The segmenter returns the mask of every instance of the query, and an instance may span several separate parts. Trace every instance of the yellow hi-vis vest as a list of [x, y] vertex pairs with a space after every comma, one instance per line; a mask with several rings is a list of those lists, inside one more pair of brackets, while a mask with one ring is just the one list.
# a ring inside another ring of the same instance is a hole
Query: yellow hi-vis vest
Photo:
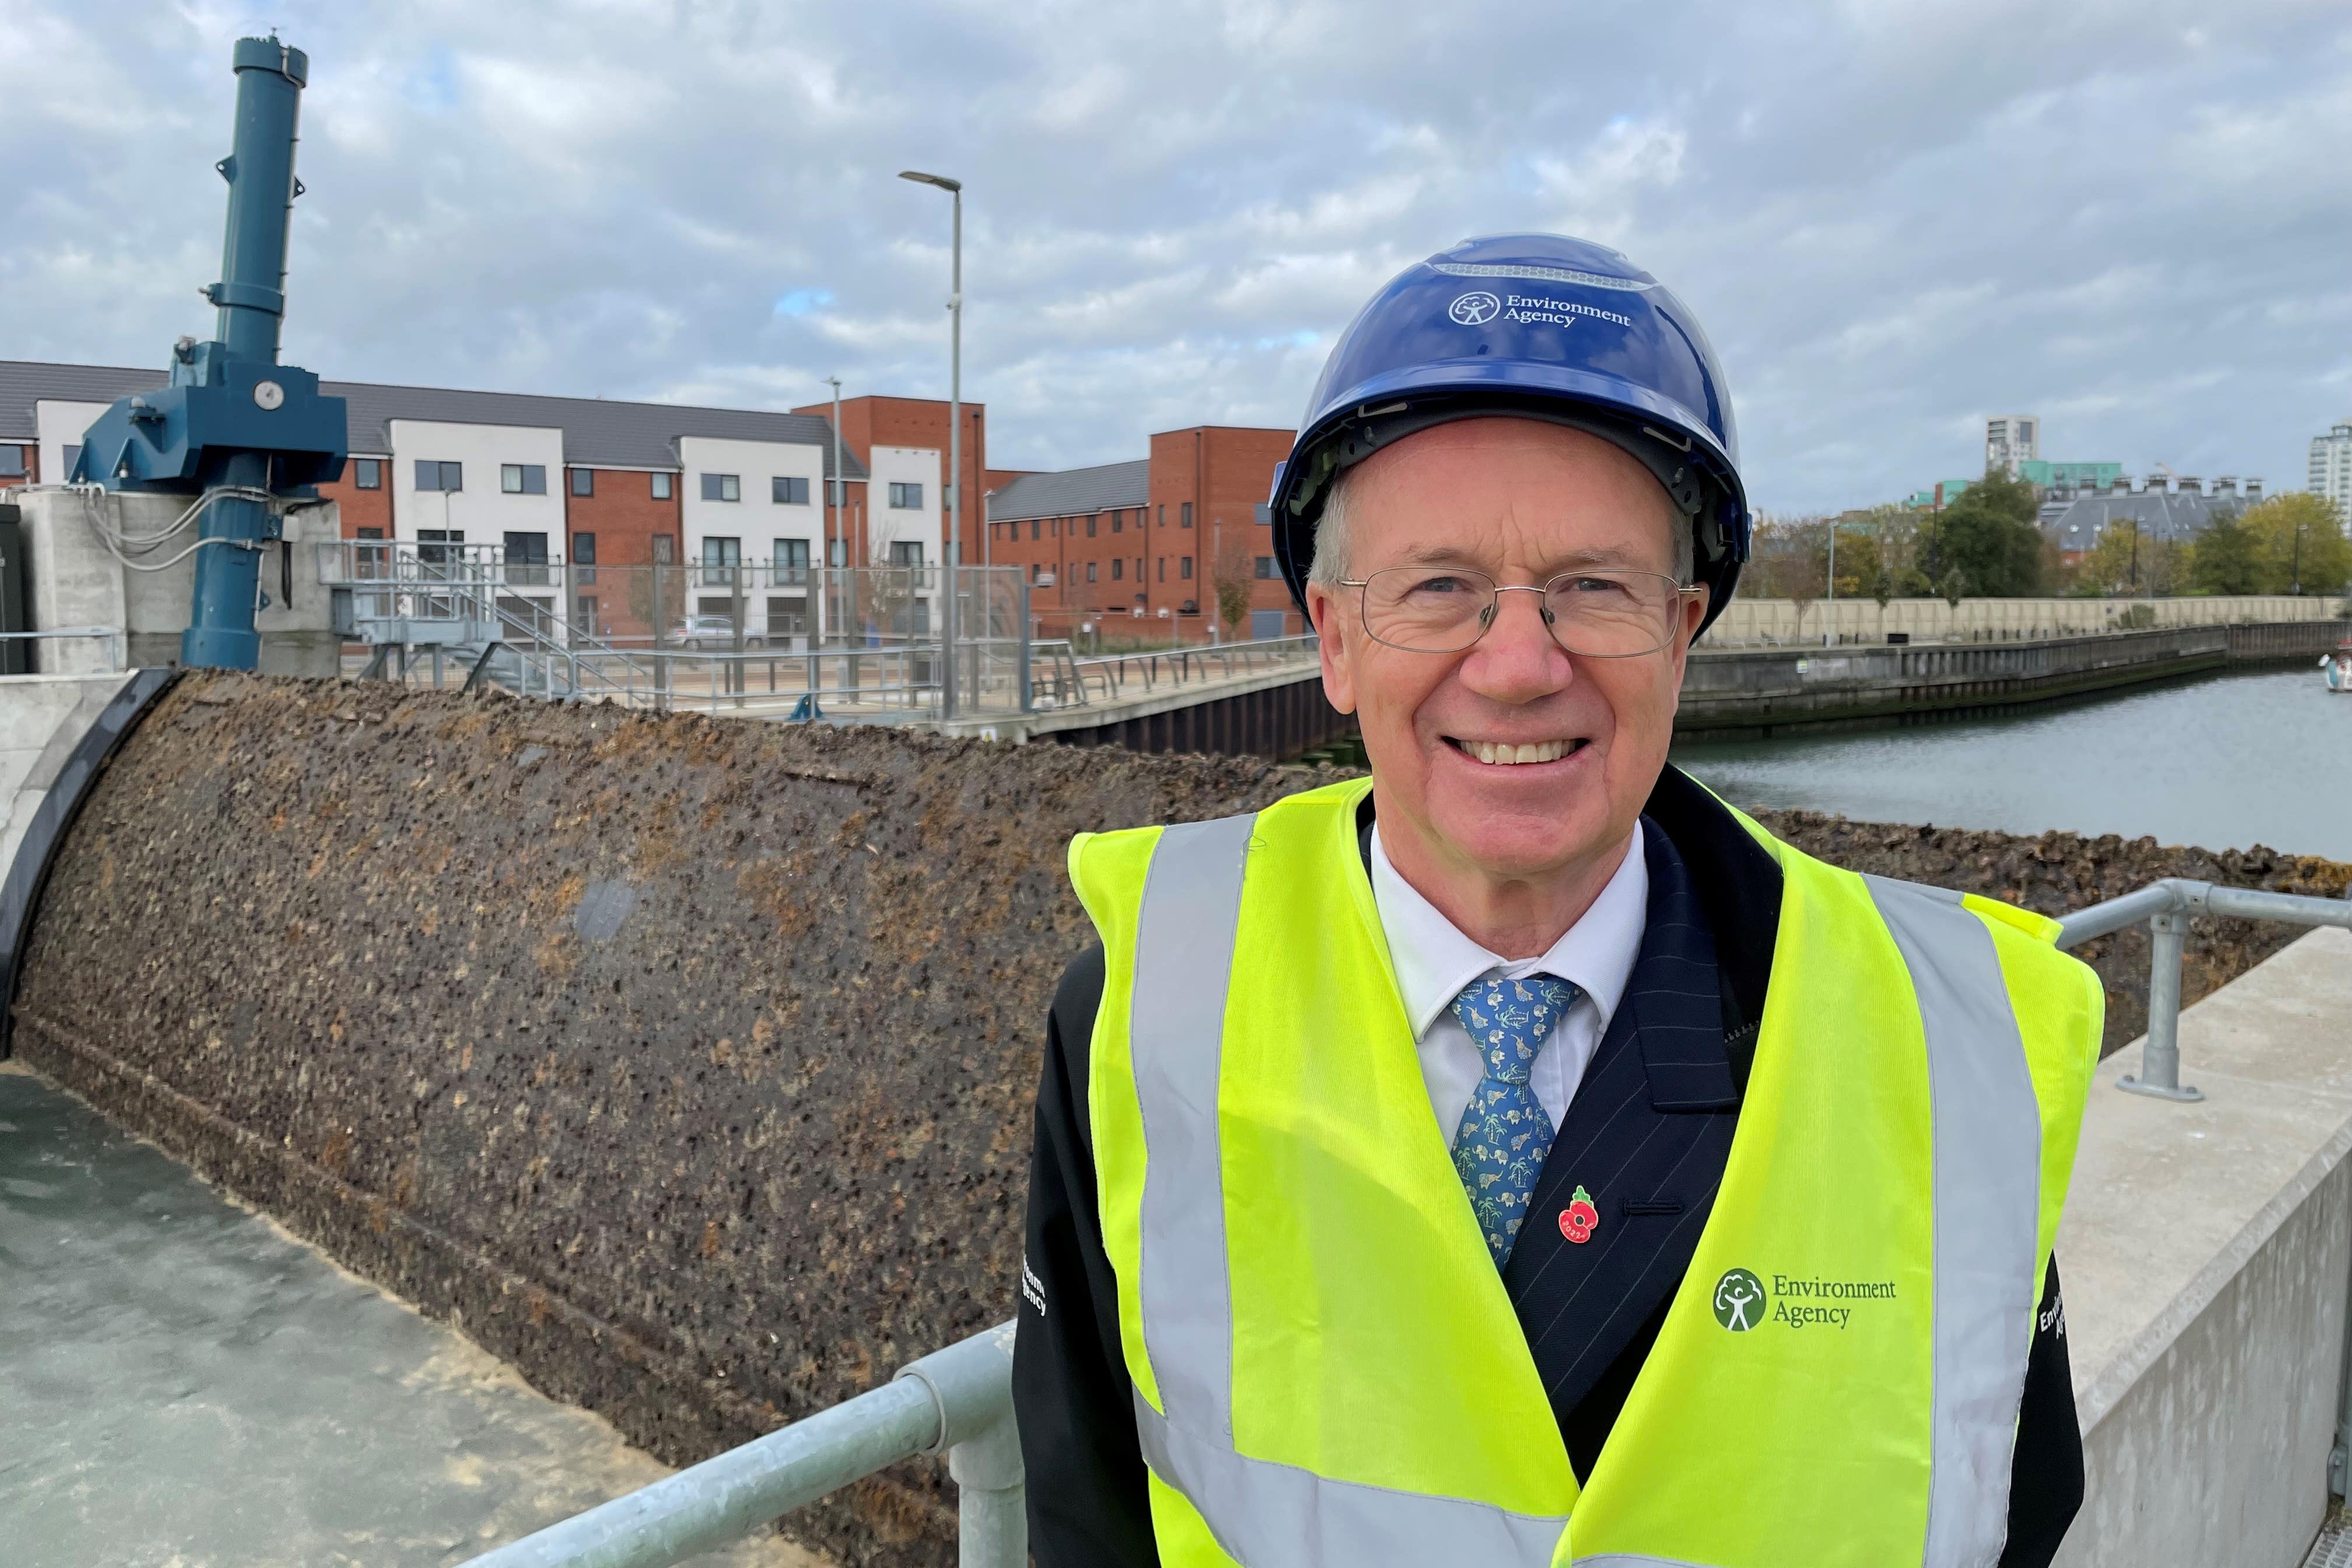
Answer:
[[1070, 848], [1071, 877], [1106, 945], [1107, 977], [1091, 1045], [1089, 1109], [1100, 1208], [1160, 1556], [1169, 1567], [1430, 1568], [1435, 1564], [1990, 1568], [2002, 1549], [2016, 1423], [2042, 1275], [2062, 1207], [2101, 1030], [2103, 994], [2091, 971], [2052, 947], [2056, 923], [1999, 903], [1837, 870], [1748, 827], [1777, 858], [1785, 880], [1768, 1001], [1727, 1166], [1686, 1276], [1591, 1475], [1580, 1487], [1530, 1352], [1436, 1125], [1359, 850], [1355, 819], [1368, 780], [1290, 796], [1250, 817], [1080, 837]]

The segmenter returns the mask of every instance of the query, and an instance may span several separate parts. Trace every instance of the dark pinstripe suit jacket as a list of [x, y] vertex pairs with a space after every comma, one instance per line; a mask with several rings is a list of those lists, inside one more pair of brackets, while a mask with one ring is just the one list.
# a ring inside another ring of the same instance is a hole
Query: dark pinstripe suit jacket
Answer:
[[[1580, 1473], [1589, 1473], [1606, 1427], [1591, 1434], [1591, 1454], [1577, 1454], [1573, 1415], [1637, 1340], [1645, 1352], [1665, 1306], [1685, 1274], [1720, 1183], [1736, 1124], [1739, 1094], [1726, 1046], [1725, 1003], [1712, 936], [1673, 839], [1654, 821], [1644, 820], [1650, 908], [1643, 939], [1625, 992], [1577, 1089], [1533, 1194], [1527, 1221], [1503, 1277]], [[1567, 1240], [1559, 1218], [1579, 1185], [1588, 1191], [1601, 1218], [1588, 1241]]]

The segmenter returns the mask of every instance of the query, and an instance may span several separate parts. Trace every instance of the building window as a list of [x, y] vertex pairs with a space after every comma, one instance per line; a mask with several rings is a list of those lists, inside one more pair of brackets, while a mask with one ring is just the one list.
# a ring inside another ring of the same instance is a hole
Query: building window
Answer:
[[673, 499], [673, 476], [667, 472], [655, 472], [650, 475], [652, 499], [658, 500], [667, 500]]
[[1186, 556], [1180, 559], [1180, 579], [1190, 580], [1193, 577], [1193, 557]]
[[1123, 558], [1114, 558], [1111, 563], [1112, 572], [1112, 579], [1116, 581], [1123, 579]]
[[919, 568], [924, 564], [923, 545], [920, 541], [891, 542], [889, 548], [889, 561], [894, 567]]
[[[353, 461], [353, 481], [355, 489], [371, 490], [382, 489], [382, 460], [375, 458], [358, 458]], [[6, 448], [0, 448], [0, 456], [5, 456]], [[21, 462], [16, 471], [21, 472]]]
[[706, 536], [702, 542], [702, 562], [707, 568], [725, 567], [731, 568], [740, 564], [740, 542], [739, 537]]
[[593, 497], [594, 492], [593, 469], [575, 468], [570, 470], [570, 493], [576, 497]]
[[1090, 538], [1096, 537], [1097, 532], [1098, 514], [1089, 514], [1087, 520], [1086, 535]]
[[650, 536], [653, 563], [659, 565], [673, 564], [675, 560], [675, 536], [664, 533]]
[[508, 494], [546, 495], [546, 468], [544, 465], [526, 464], [507, 464], [501, 466], [501, 491]]
[[80, 443], [68, 443], [61, 447], [61, 470], [65, 479], [69, 481], [76, 468], [82, 447]]
[[598, 601], [595, 595], [577, 595], [575, 601], [575, 624], [591, 637], [602, 635], [598, 613]]
[[1157, 561], [1157, 576], [1159, 581], [1162, 583], [1166, 582], [1166, 574], [1165, 570], [1166, 557], [1159, 557]]
[[738, 502], [740, 498], [740, 483], [739, 474], [703, 473], [700, 477], [700, 498], [706, 501]]
[[924, 487], [921, 483], [890, 482], [887, 488], [887, 503], [890, 508], [900, 510], [918, 510], [922, 509]]
[[572, 556], [574, 566], [593, 567], [596, 563], [596, 535], [592, 531], [575, 531], [572, 537]]
[[845, 538], [835, 538], [828, 542], [828, 564], [835, 568], [846, 567], [848, 542]]
[[436, 563], [457, 563], [464, 559], [464, 534], [462, 530], [419, 529], [418, 533], [418, 559], [422, 562]]
[[1181, 517], [1180, 528], [1188, 529], [1193, 527], [1193, 503], [1187, 501], [1181, 504], [1180, 513]]
[[361, 541], [371, 541], [381, 542], [384, 536], [383, 530], [380, 527], [361, 527], [356, 531], [355, 537]]
[[1087, 562], [1086, 572], [1086, 581], [1092, 584], [1097, 580], [1097, 563], [1093, 562]]
[[549, 555], [548, 536], [544, 531], [527, 532], [509, 531], [503, 534], [503, 551], [507, 581], [510, 584], [543, 584], [547, 582]]
[[1042, 536], [1042, 521], [1033, 519], [1031, 539], [1037, 542]]
[[810, 503], [810, 482], [806, 478], [777, 476], [772, 479], [772, 501], [776, 504], [806, 505]]
[[415, 489], [419, 491], [436, 491], [455, 492], [463, 490], [462, 464], [458, 462], [419, 459], [415, 461]]
[[806, 584], [810, 562], [810, 545], [806, 540], [774, 540], [772, 548], [772, 559], [775, 581], [779, 584]]
[[26, 473], [26, 465], [24, 447], [19, 445], [0, 445], [0, 478], [23, 478]]
[[1117, 533], [1122, 531], [1123, 525], [1124, 512], [1118, 510], [1113, 510], [1111, 516], [1112, 532]]
[[1255, 577], [1262, 580], [1269, 580], [1276, 577], [1276, 559], [1269, 555], [1261, 555], [1255, 558]]
[[1165, 515], [1165, 503], [1160, 503], [1158, 507], [1158, 516], [1157, 520], [1160, 526], [1165, 526], [1166, 520]]

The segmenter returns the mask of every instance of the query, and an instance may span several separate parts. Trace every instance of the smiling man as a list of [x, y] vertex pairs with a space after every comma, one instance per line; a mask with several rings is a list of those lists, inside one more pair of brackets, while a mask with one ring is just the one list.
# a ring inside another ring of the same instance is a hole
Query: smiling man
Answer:
[[1040, 1563], [1376, 1567], [1447, 1563], [2032, 1568], [2049, 1563], [2082, 1498], [2082, 1465], [2051, 1251], [2100, 1031], [2101, 992], [2042, 918], [1981, 900], [1838, 871], [1780, 844], [1666, 764], [1688, 648], [1734, 590], [1749, 531], [1727, 388], [1702, 331], [1676, 298], [1612, 249], [1552, 236], [1465, 241], [1389, 283], [1339, 340], [1272, 496], [1276, 553], [1320, 637], [1326, 692], [1360, 721], [1371, 773], [1234, 819], [1081, 836], [1070, 874], [1102, 940], [1067, 971], [1048, 1020], [1013, 1379]]

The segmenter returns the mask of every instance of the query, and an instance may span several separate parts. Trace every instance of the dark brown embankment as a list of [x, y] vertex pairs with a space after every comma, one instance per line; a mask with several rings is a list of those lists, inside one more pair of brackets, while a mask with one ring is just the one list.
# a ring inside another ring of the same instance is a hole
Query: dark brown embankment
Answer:
[[[631, 1438], [672, 1461], [688, 1461], [872, 1386], [905, 1361], [1011, 1313], [1040, 1018], [1062, 963], [1087, 938], [1061, 868], [1064, 844], [1079, 828], [1201, 817], [1252, 806], [1330, 775], [1255, 763], [619, 713], [336, 683], [191, 675], [165, 696], [121, 752], [61, 851], [27, 951], [14, 1046], [31, 1063], [434, 1315], [452, 1321], [551, 1393], [608, 1414]], [[2342, 892], [2347, 867], [2122, 843], [1869, 826], [1800, 814], [1769, 820], [1805, 847], [1847, 865], [1980, 889], [2054, 912], [2177, 872], [2313, 892]], [[934, 1465], [905, 1465], [795, 1519], [793, 1533], [849, 1563], [950, 1563], [953, 1510]], [[2190, 940], [2192, 996], [2273, 951], [2288, 932], [2206, 921]], [[2145, 937], [2106, 943], [2113, 1042], [2135, 1030], [2145, 989]]]

